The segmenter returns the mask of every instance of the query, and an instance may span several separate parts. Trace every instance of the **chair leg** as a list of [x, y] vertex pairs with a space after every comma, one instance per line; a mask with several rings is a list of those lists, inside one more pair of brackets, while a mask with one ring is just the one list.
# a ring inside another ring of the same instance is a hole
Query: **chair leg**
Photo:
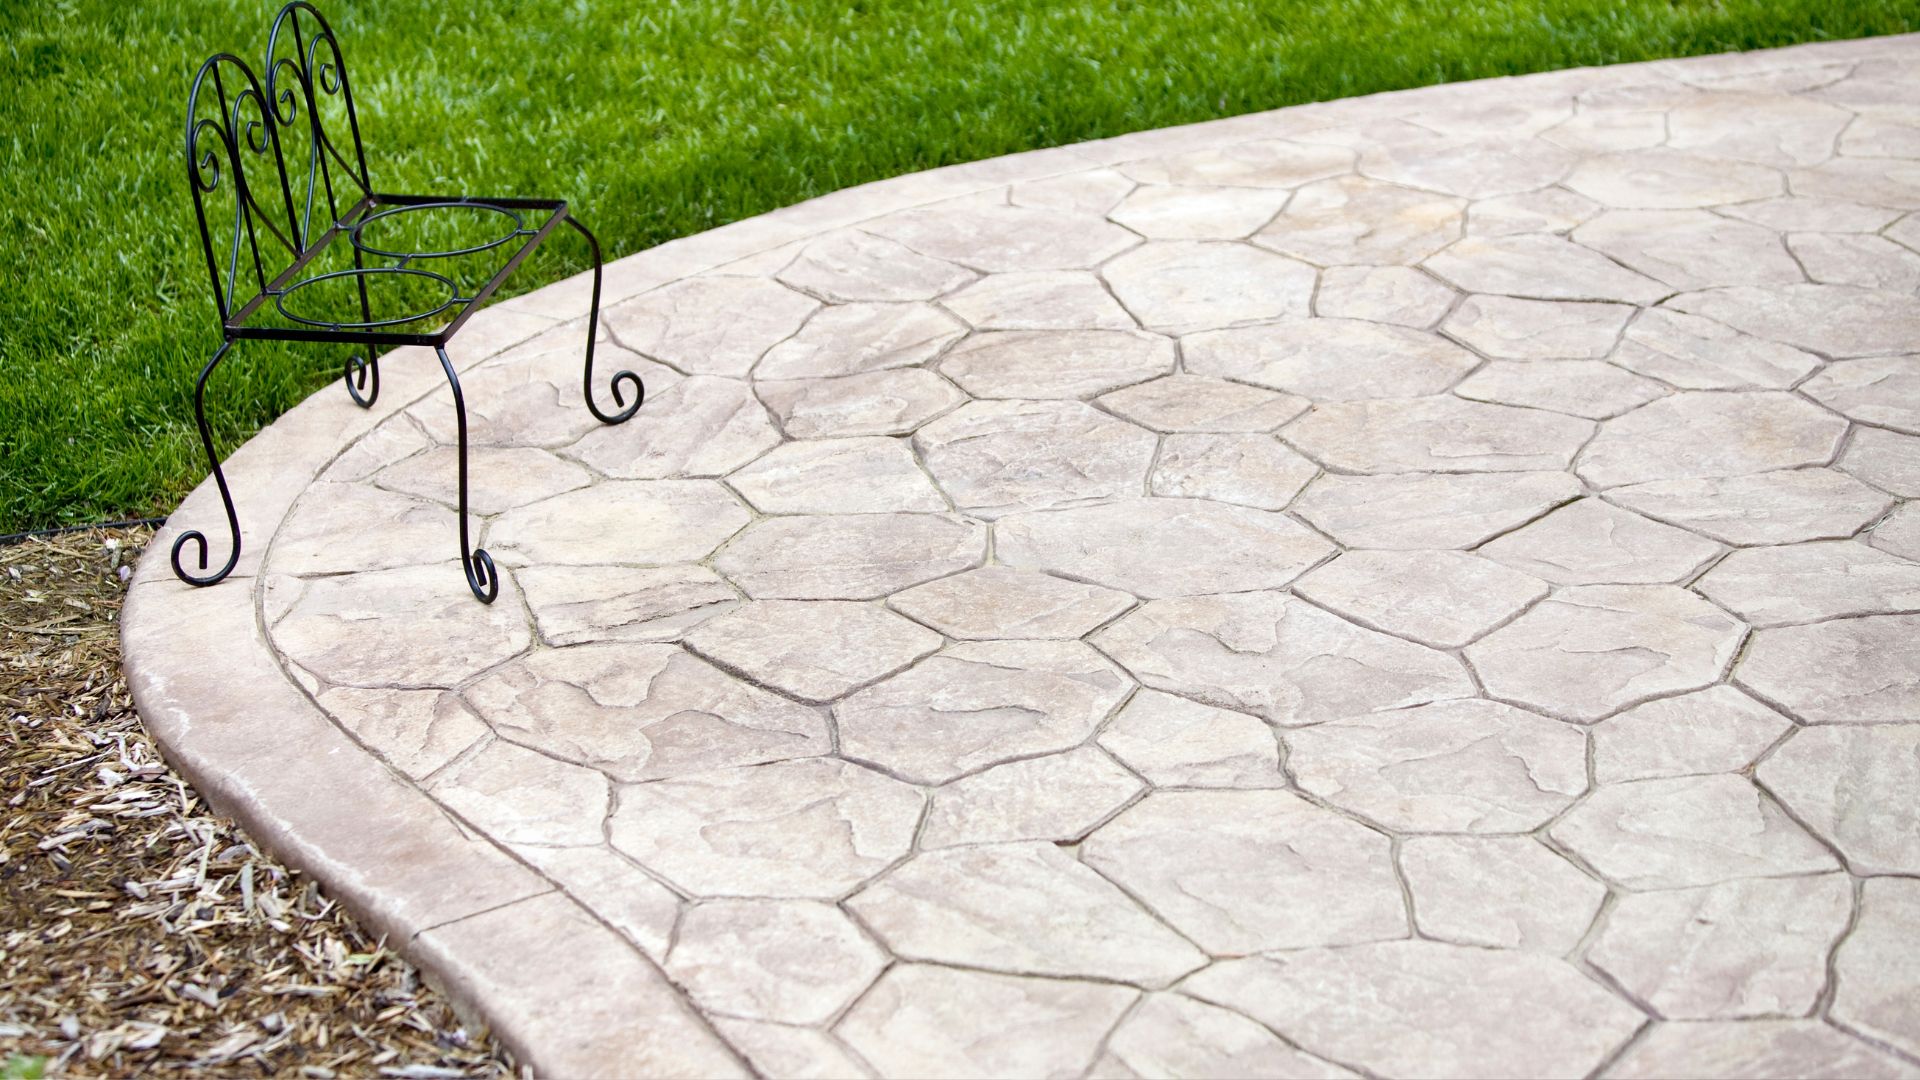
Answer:
[[[200, 438], [225, 509], [231, 535], [231, 551], [225, 563], [217, 571], [206, 573], [209, 561], [209, 541], [205, 534], [197, 530], [190, 530], [178, 536], [171, 550], [171, 565], [178, 579], [195, 586], [209, 586], [221, 581], [233, 570], [240, 556], [242, 544], [237, 512], [216, 451], [204, 409], [205, 386], [233, 343], [227, 341], [222, 343], [203, 368], [195, 386], [195, 414]], [[191, 573], [182, 566], [181, 551], [190, 543], [196, 545], [199, 574]]]
[[[621, 370], [610, 378], [610, 389], [617, 411], [611, 414], [602, 411], [594, 399], [594, 373], [593, 360], [601, 293], [602, 259], [597, 238], [570, 213], [565, 220], [584, 237], [589, 245], [593, 262], [593, 286], [588, 329], [583, 384], [584, 397], [592, 414], [603, 423], [611, 425], [622, 423], [632, 417], [644, 402], [645, 390], [641, 378], [629, 370]], [[631, 388], [634, 400], [629, 406], [622, 391], [623, 382]]]
[[451, 387], [456, 416], [458, 440], [458, 503], [460, 556], [470, 589], [482, 603], [491, 604], [498, 596], [499, 580], [492, 558], [485, 550], [470, 547], [468, 507], [468, 445], [466, 412], [459, 378], [444, 348], [437, 348], [438, 357]]
[[[348, 356], [344, 372], [346, 388], [353, 401], [364, 409], [370, 408], [377, 400], [380, 390], [380, 379], [378, 359], [369, 345], [364, 357], [356, 353]], [[367, 292], [365, 276], [356, 278], [364, 321], [371, 322], [370, 302]], [[356, 269], [364, 267], [360, 250], [355, 246], [353, 256]]]

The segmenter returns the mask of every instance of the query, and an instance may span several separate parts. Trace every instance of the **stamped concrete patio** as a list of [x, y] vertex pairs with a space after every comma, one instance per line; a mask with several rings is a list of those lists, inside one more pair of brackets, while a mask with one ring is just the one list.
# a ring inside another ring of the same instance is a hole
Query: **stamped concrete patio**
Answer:
[[[582, 279], [498, 305], [460, 339], [485, 543], [506, 574], [498, 604], [474, 603], [455, 563], [451, 403], [430, 355], [390, 354], [381, 405], [365, 414], [329, 388], [232, 457], [248, 548], [233, 582], [192, 591], [165, 570], [171, 528], [155, 541], [126, 607], [126, 659], [143, 715], [196, 784], [467, 1000], [538, 1070], [560, 1076], [1920, 1076], [1920, 51], [1920, 47], [1911, 37], [1465, 84], [1317, 105], [980, 163], [854, 189], [635, 256], [611, 267], [601, 366], [641, 371], [650, 400], [631, 424], [602, 429], [578, 401]], [[219, 504], [203, 489], [175, 515], [176, 529], [216, 525]]]

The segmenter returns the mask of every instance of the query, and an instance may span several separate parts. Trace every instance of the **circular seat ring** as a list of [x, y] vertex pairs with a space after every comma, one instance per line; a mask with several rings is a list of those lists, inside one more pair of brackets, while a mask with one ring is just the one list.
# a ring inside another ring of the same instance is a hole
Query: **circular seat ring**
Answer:
[[[474, 254], [499, 247], [526, 233], [523, 218], [513, 210], [488, 203], [444, 201], [391, 207], [369, 216], [353, 226], [349, 233], [350, 241], [355, 248], [366, 254], [387, 258], [408, 259], [448, 258]], [[512, 222], [513, 229], [487, 242], [461, 248], [426, 252], [404, 252], [384, 250], [367, 244], [362, 237], [362, 230], [375, 222], [418, 211], [450, 209], [488, 211], [505, 216]]]
[[[429, 271], [411, 268], [376, 267], [335, 271], [300, 280], [275, 295], [275, 304], [281, 315], [293, 321], [307, 325], [331, 329], [371, 329], [398, 325], [432, 317], [461, 302], [456, 284], [446, 276]], [[285, 302], [287, 297], [307, 286], [333, 279], [368, 276], [378, 274], [405, 275], [429, 279], [445, 286], [447, 298], [430, 309], [393, 318], [377, 320], [326, 320], [310, 318], [288, 310]]]

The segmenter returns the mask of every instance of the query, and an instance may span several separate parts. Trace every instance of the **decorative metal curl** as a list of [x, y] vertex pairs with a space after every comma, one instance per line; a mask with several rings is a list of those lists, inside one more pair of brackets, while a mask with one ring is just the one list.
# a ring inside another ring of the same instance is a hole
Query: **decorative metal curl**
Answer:
[[[617, 425], [631, 418], [644, 405], [645, 388], [640, 376], [629, 370], [619, 370], [609, 380], [610, 389], [617, 411], [610, 414], [601, 410], [594, 397], [594, 352], [600, 302], [602, 267], [601, 251], [597, 239], [590, 230], [569, 213], [564, 219], [588, 241], [593, 261], [593, 286], [590, 306], [583, 380], [583, 393], [590, 412], [603, 424]], [[631, 388], [634, 400], [627, 405], [622, 389], [623, 385]]]
[[469, 546], [468, 501], [468, 449], [467, 420], [463, 394], [457, 373], [443, 347], [437, 347], [436, 351], [451, 390], [455, 408], [458, 446], [458, 494], [459, 540], [462, 565], [471, 590], [482, 603], [491, 604], [498, 596], [499, 578], [490, 554], [483, 549]]
[[[241, 534], [236, 509], [217, 454], [205, 412], [204, 401], [207, 382], [231, 346], [231, 341], [224, 342], [205, 365], [197, 381], [195, 391], [195, 408], [197, 427], [227, 517], [231, 540], [231, 551], [225, 563], [216, 571], [205, 573], [209, 564], [210, 545], [207, 536], [199, 530], [190, 530], [181, 534], [172, 546], [170, 557], [172, 568], [179, 579], [197, 587], [205, 587], [216, 583], [228, 576], [237, 564], [242, 548]], [[181, 553], [190, 543], [197, 548], [198, 575], [182, 566]]]
[[345, 363], [344, 381], [348, 392], [353, 401], [363, 409], [370, 408], [377, 401], [380, 389], [380, 379], [378, 359], [369, 352], [365, 357], [357, 353], [349, 355]]

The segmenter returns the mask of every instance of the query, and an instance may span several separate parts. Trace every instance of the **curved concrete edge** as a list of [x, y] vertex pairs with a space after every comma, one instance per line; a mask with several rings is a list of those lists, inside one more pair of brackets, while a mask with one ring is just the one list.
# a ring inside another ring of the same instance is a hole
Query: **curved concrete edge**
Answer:
[[[255, 581], [262, 549], [301, 492], [331, 463], [382, 420], [436, 389], [442, 377], [424, 349], [388, 353], [380, 404], [357, 410], [331, 385], [295, 407], [235, 452], [225, 463], [248, 541], [233, 582], [203, 590], [175, 581], [167, 557], [178, 531], [220, 523], [219, 497], [209, 481], [195, 490], [154, 538], [134, 576], [122, 617], [123, 663], [137, 709], [166, 756], [215, 808], [237, 820], [261, 847], [323, 883], [334, 897], [497, 1033], [509, 1050], [538, 1073], [562, 1076], [723, 1076], [749, 1073], [744, 1060], [696, 1015], [650, 959], [538, 873], [467, 826], [333, 723], [277, 660], [263, 633]], [[1436, 109], [1526, 97], [1568, 82], [1738, 79], [1747, 68], [1745, 53], [1717, 57], [1554, 72], [1421, 88], [1300, 106], [943, 168], [846, 189], [617, 260], [606, 267], [602, 303], [609, 306], [658, 286], [890, 212], [1045, 177], [1228, 141], [1272, 138], [1403, 111], [1407, 94]], [[463, 370], [526, 342], [585, 329], [549, 313], [585, 313], [591, 278], [584, 273], [477, 313], [449, 353]], [[1877, 38], [1770, 50], [1770, 65], [1852, 62], [1890, 53], [1901, 38]]]

